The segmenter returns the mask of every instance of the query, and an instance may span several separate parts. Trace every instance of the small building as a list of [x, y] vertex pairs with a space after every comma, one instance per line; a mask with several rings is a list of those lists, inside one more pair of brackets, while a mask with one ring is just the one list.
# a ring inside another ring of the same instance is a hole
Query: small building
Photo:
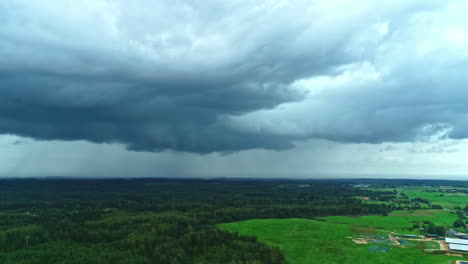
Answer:
[[436, 234], [435, 234], [426, 234], [424, 235], [428, 238], [436, 238], [440, 236]]
[[455, 244], [468, 245], [468, 240], [464, 239], [459, 239], [449, 238], [445, 238], [445, 242], [449, 244]]
[[449, 236], [456, 236], [460, 234], [456, 231], [452, 229], [448, 229], [447, 231], [446, 229], [446, 235]]
[[409, 234], [404, 234], [403, 237], [408, 238], [418, 238], [418, 236], [417, 235]]
[[464, 239], [445, 238], [445, 242], [449, 245], [449, 249], [451, 250], [468, 252], [468, 240]]
[[454, 244], [449, 244], [449, 248], [450, 250], [459, 251], [468, 252], [468, 245]]

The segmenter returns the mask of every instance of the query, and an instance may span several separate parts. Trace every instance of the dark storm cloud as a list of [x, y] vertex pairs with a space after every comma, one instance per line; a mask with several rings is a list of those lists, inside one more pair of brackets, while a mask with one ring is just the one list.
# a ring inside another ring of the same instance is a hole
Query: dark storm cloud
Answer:
[[[2, 82], [8, 89], [2, 90], [0, 109], [1, 133], [9, 133], [46, 140], [56, 139], [67, 140], [85, 139], [94, 142], [118, 142], [126, 144], [131, 150], [156, 151], [167, 149], [198, 152], [229, 151], [252, 148], [267, 148], [282, 149], [291, 146], [287, 141], [275, 141], [271, 138], [254, 135], [246, 135], [226, 128], [218, 123], [218, 116], [225, 114], [239, 114], [261, 108], [270, 108], [282, 102], [297, 99], [298, 95], [287, 91], [279, 84], [237, 83], [206, 83], [182, 80], [175, 80], [170, 83], [144, 82], [120, 80], [118, 76], [110, 80], [76, 76], [51, 75], [43, 73], [22, 72], [18, 74], [8, 74], [1, 77]], [[194, 87], [189, 90], [186, 86]]]
[[[410, 140], [420, 133], [420, 124], [445, 123], [453, 115], [428, 117], [438, 108], [426, 110], [405, 105], [405, 100], [414, 98], [400, 95], [390, 97], [392, 101], [373, 100], [411, 84], [412, 75], [403, 78], [407, 73], [404, 62], [393, 71], [396, 81], [409, 81], [404, 85], [376, 84], [384, 88], [376, 92], [370, 87], [360, 90], [352, 80], [344, 86], [350, 86], [350, 92], [339, 90], [317, 95], [318, 104], [311, 103], [305, 91], [294, 85], [297, 80], [319, 76], [340, 76], [342, 65], [378, 59], [383, 49], [393, 48], [400, 38], [397, 34], [389, 36], [372, 30], [383, 22], [412, 20], [413, 13], [434, 11], [441, 6], [430, 1], [388, 1], [377, 4], [372, 1], [315, 1], [261, 1], [254, 4], [250, 1], [232, 1], [225, 3], [214, 1], [157, 1], [140, 1], [133, 3], [121, 1], [18, 1], [0, 2], [0, 133], [13, 134], [44, 140], [87, 140], [92, 142], [123, 143], [130, 149], [141, 151], [160, 151], [168, 149], [201, 153], [235, 151], [254, 148], [285, 149], [292, 147], [292, 141], [314, 137], [353, 142], [373, 142]], [[276, 113], [279, 105], [290, 102], [307, 103], [306, 112], [292, 112], [290, 116]], [[265, 109], [273, 109], [274, 116], [248, 118]], [[311, 115], [318, 123], [301, 128], [304, 117]], [[464, 137], [466, 132], [454, 127], [453, 136]], [[414, 81], [418, 87], [423, 84], [417, 74]], [[387, 101], [392, 105], [388, 108], [380, 109]], [[429, 107], [424, 98], [423, 107]], [[367, 116], [378, 112], [380, 116]], [[331, 123], [326, 120], [339, 120]]]

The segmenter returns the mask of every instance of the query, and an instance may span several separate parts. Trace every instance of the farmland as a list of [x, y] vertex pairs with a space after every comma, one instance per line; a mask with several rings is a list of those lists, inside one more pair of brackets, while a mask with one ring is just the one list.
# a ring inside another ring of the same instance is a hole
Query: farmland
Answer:
[[333, 216], [321, 218], [330, 222], [335, 223], [348, 224], [357, 227], [367, 227], [376, 230], [388, 231], [400, 233], [413, 233], [420, 232], [417, 230], [410, 230], [414, 221], [422, 221], [429, 220], [436, 225], [449, 226], [457, 219], [456, 215], [443, 210], [418, 210], [414, 211], [395, 211], [385, 217], [379, 216], [346, 217], [340, 216]]
[[453, 209], [456, 207], [460, 207], [462, 208], [466, 206], [468, 198], [468, 194], [455, 189], [448, 189], [421, 187], [411, 187], [403, 192], [410, 198], [416, 198], [418, 197], [429, 201], [434, 204], [440, 205], [447, 208]]
[[[367, 190], [378, 192], [389, 192], [398, 193], [401, 199], [414, 199], [418, 198], [426, 200], [434, 205], [439, 205], [443, 207], [448, 209], [463, 208], [467, 205], [468, 199], [468, 189], [459, 187], [443, 186], [410, 186], [408, 187], [389, 188], [381, 187], [376, 187], [364, 188]], [[379, 201], [368, 201], [368, 203], [379, 203]]]
[[[461, 257], [427, 254], [422, 250], [438, 248], [436, 242], [415, 242], [411, 241], [410, 246], [406, 247], [389, 246], [388, 252], [368, 252], [370, 245], [366, 244], [362, 245], [353, 243], [350, 237], [355, 237], [362, 233], [372, 233], [382, 235], [387, 235], [392, 231], [405, 231], [400, 227], [407, 227], [411, 225], [410, 220], [421, 219], [428, 216], [403, 212], [396, 212], [388, 217], [380, 216], [352, 217], [327, 217], [316, 220], [306, 219], [259, 219], [219, 225], [220, 228], [230, 231], [234, 231], [245, 235], [256, 236], [260, 241], [273, 246], [278, 246], [284, 253], [289, 264], [332, 263], [386, 263], [399, 264], [418, 263], [423, 264], [428, 263], [445, 263], [459, 259]], [[445, 223], [451, 219], [450, 215], [444, 216], [444, 212], [431, 212], [431, 215], [436, 216], [440, 223]]]
[[[454, 222], [466, 219], [465, 214], [468, 202], [468, 189], [464, 186], [410, 186], [406, 185], [398, 186], [384, 186], [356, 187], [367, 192], [367, 196], [354, 196], [355, 199], [361, 200], [363, 204], [386, 205], [393, 210], [387, 215], [339, 216], [329, 216], [312, 219], [258, 219], [218, 225], [222, 229], [245, 235], [254, 236], [266, 244], [279, 247], [284, 254], [288, 263], [293, 264], [324, 263], [385, 263], [400, 264], [416, 263], [421, 264], [428, 263], [455, 263], [455, 260], [468, 259], [468, 256], [435, 254], [440, 248], [439, 243], [435, 240], [422, 239], [405, 241], [406, 246], [392, 245], [391, 238], [401, 237], [405, 234], [421, 235], [429, 232], [428, 224], [439, 227], [443, 235], [449, 229], [465, 232], [464, 226], [459, 228], [454, 228]], [[367, 239], [363, 238], [363, 234], [382, 238], [385, 241]], [[380, 243], [387, 243], [383, 247]]]

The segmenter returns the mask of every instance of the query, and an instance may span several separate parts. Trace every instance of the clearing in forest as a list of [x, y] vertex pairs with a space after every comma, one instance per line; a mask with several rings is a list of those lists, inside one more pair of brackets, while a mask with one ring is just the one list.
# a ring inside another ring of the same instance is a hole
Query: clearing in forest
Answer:
[[[258, 219], [218, 225], [220, 228], [230, 231], [234, 231], [244, 235], [256, 236], [261, 241], [267, 244], [277, 246], [283, 251], [289, 264], [302, 264], [317, 263], [340, 264], [344, 263], [369, 264], [381, 263], [402, 264], [414, 263], [423, 264], [443, 264], [460, 259], [460, 257], [428, 254], [423, 249], [438, 249], [437, 241], [410, 241], [408, 246], [404, 247], [397, 245], [388, 245], [369, 242], [369, 244], [359, 243], [353, 243], [352, 238], [356, 239], [363, 234], [356, 233], [364, 230], [370, 234], [377, 236], [387, 236], [392, 232], [399, 232], [411, 226], [411, 220], [428, 220], [427, 216], [418, 213], [404, 212], [394, 212], [388, 216], [338, 217], [324, 217], [325, 222], [308, 219]], [[441, 210], [428, 210], [427, 214], [431, 215], [430, 219], [438, 224], [449, 223], [454, 216]], [[368, 250], [374, 246], [379, 246], [374, 250]], [[384, 246], [389, 250], [383, 250]]]

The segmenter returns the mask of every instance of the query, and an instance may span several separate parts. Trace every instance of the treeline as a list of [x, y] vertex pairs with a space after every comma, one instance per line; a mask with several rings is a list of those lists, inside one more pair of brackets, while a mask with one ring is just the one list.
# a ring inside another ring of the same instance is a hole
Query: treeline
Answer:
[[170, 210], [187, 211], [196, 208], [255, 207], [294, 205], [335, 206], [346, 200], [354, 200], [353, 196], [370, 196], [377, 195], [373, 192], [350, 187], [348, 182], [315, 182], [307, 184], [307, 187], [300, 187], [302, 182], [280, 181], [210, 180], [181, 180], [159, 179], [136, 179], [132, 180], [0, 180], [0, 211], [24, 209], [28, 210], [52, 208], [72, 210], [113, 208], [130, 211], [166, 211]]
[[0, 231], [0, 247], [2, 251], [0, 258], [0, 263], [178, 263], [182, 264], [201, 263], [262, 263], [285, 264], [284, 257], [278, 248], [266, 246], [253, 238], [223, 231], [196, 221], [190, 216], [175, 212], [130, 214], [122, 212], [116, 212], [103, 215], [101, 219], [81, 222], [77, 219], [69, 218], [64, 215], [42, 216], [37, 225], [32, 225]]

